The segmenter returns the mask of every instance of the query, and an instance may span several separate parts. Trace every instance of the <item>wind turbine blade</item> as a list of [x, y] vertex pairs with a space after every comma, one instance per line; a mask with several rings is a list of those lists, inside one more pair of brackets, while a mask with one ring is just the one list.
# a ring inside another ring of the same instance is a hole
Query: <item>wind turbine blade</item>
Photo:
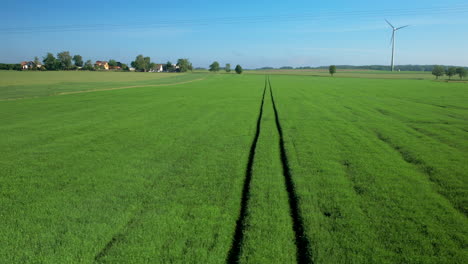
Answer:
[[394, 38], [394, 33], [393, 33], [390, 41], [389, 46], [393, 46], [392, 45]]
[[409, 26], [410, 25], [406, 25], [395, 29], [396, 30], [398, 30]]
[[386, 18], [385, 20], [394, 30], [395, 28]]

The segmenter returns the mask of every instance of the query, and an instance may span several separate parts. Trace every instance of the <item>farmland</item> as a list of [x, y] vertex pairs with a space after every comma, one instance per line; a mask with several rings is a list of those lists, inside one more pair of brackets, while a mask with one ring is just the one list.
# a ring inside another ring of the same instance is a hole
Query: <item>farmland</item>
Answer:
[[295, 263], [460, 263], [468, 258], [468, 163], [468, 87], [466, 83], [446, 83], [429, 80], [429, 75], [348, 72], [344, 78], [330, 78], [307, 73], [249, 72], [243, 75], [198, 73], [174, 74], [79, 72], [0, 72], [0, 223], [0, 259], [10, 263]]
[[466, 258], [467, 220], [467, 143], [466, 139], [468, 111], [467, 107], [466, 86], [458, 84], [445, 84], [422, 81], [393, 80], [327, 79], [276, 76], [271, 78], [285, 135], [285, 143], [303, 214], [306, 231], [313, 244], [312, 253], [317, 263], [340, 263], [350, 259], [363, 263], [413, 263], [462, 262]]
[[178, 84], [203, 79], [203, 74], [180, 74], [178, 75], [163, 73], [151, 76], [143, 73], [115, 72], [33, 72], [7, 71], [0, 71], [0, 100], [11, 100], [15, 99], [39, 97], [59, 95], [73, 93], [87, 92], [99, 90], [108, 90], [161, 85]]
[[[406, 79], [423, 80], [434, 79], [430, 72], [417, 72], [413, 71], [391, 72], [371, 70], [354, 70], [350, 69], [348, 70], [339, 70], [339, 74], [335, 75], [335, 77], [340, 78], [355, 78], [378, 79]], [[245, 72], [248, 74], [273, 75], [298, 75], [303, 76], [326, 77], [330, 76], [328, 69], [290, 69], [292, 70], [284, 69], [274, 69], [270, 70], [254, 70]]]

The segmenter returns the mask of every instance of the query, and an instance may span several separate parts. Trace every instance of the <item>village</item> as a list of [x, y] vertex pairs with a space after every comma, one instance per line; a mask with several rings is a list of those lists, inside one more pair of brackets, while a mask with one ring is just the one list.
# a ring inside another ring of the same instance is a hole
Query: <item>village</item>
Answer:
[[[111, 63], [110, 65], [109, 61], [103, 61], [97, 60], [93, 65], [93, 69], [88, 69], [82, 66], [74, 65], [71, 70], [93, 70], [116, 71], [129, 71], [133, 72], [137, 70], [135, 67], [126, 67], [128, 66], [119, 62]], [[21, 70], [48, 70], [41, 62], [37, 61], [22, 61], [19, 65]], [[172, 71], [177, 72], [179, 69], [179, 65], [170, 63], [171, 67], [167, 67], [167, 64], [153, 64], [151, 68], [146, 72], [170, 72]]]

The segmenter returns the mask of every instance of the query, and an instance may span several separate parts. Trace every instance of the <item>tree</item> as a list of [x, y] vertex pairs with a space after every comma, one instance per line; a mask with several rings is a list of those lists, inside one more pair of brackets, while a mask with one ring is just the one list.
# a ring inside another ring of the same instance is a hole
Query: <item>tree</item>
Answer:
[[57, 54], [57, 58], [60, 63], [60, 67], [59, 68], [63, 70], [68, 70], [71, 68], [72, 64], [72, 58], [69, 52], [68, 51], [64, 51]]
[[94, 70], [93, 64], [91, 60], [87, 60], [82, 69], [84, 70], [88, 70], [90, 71]]
[[453, 67], [449, 67], [446, 71], [445, 73], [449, 78], [450, 80], [451, 78], [451, 77], [457, 74], [457, 68]]
[[174, 68], [173, 64], [169, 61], [168, 61], [165, 66], [165, 70], [168, 72], [172, 72], [174, 69]]
[[52, 53], [47, 53], [47, 54], [43, 59], [44, 67], [48, 70], [57, 70], [56, 65], [57, 67], [57, 60]]
[[445, 71], [444, 67], [439, 65], [435, 65], [432, 71], [432, 74], [437, 77], [435, 78], [438, 79], [439, 77], [444, 75]]
[[145, 57], [142, 55], [138, 55], [135, 60], [131, 64], [131, 66], [135, 68], [136, 71], [145, 72], [149, 70], [150, 64], [150, 57]]
[[139, 65], [137, 64], [141, 63], [141, 60], [143, 60], [143, 55], [138, 55], [135, 60], [136, 61], [132, 61], [131, 63], [131, 67], [135, 68], [135, 71], [140, 71], [136, 68], [140, 68], [138, 67]]
[[155, 63], [151, 63], [153, 62], [149, 63], [148, 70], [152, 71], [156, 70], [156, 68], [157, 64]]
[[461, 80], [462, 79], [467, 76], [468, 76], [468, 72], [466, 68], [461, 67], [457, 67], [459, 68], [456, 68], [456, 72], [459, 76]]
[[21, 64], [8, 64], [0, 63], [0, 70], [16, 70], [21, 71], [22, 69], [22, 68]]
[[184, 58], [186, 59], [178, 59], [177, 64], [178, 67], [180, 72], [187, 72], [188, 70], [192, 70], [192, 65], [189, 60], [189, 59]]
[[112, 59], [110, 59], [108, 63], [108, 64], [110, 67], [114, 67], [118, 66], [118, 64], [116, 60]]
[[333, 76], [336, 72], [336, 66], [335, 65], [331, 65], [330, 67], [329, 65], [329, 73], [331, 74], [332, 78]]
[[231, 70], [231, 66], [228, 62], [225, 67], [225, 70], [228, 74]]
[[39, 58], [36, 56], [34, 58], [34, 69], [38, 69], [38, 65], [40, 64]]
[[129, 71], [129, 68], [127, 64], [125, 64], [121, 63], [120, 66], [123, 71]]
[[84, 66], [83, 65], [83, 61], [82, 56], [78, 55], [74, 55], [73, 58], [73, 59], [75, 66], [80, 67]]
[[216, 72], [218, 72], [220, 68], [220, 66], [218, 62], [216, 61], [214, 61], [209, 67], [209, 71]]
[[144, 57], [144, 70], [145, 72], [150, 70], [151, 66], [151, 61], [150, 57]]
[[243, 70], [241, 66], [239, 65], [238, 64], [235, 68], [235, 72], [238, 74], [241, 74]]

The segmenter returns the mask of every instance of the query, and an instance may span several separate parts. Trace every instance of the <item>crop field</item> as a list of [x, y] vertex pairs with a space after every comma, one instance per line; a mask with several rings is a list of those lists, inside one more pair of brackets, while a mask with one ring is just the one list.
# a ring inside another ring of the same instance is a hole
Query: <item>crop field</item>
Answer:
[[463, 84], [448, 84], [424, 81], [344, 79], [275, 76], [271, 78], [285, 137], [285, 143], [305, 227], [311, 246], [311, 253], [317, 263], [341, 263], [353, 260], [359, 263], [461, 263], [468, 258], [466, 248], [468, 227], [466, 218], [468, 211], [468, 167], [466, 163], [468, 156], [468, 109], [467, 86]]
[[0, 72], [0, 262], [9, 263], [464, 263], [468, 258], [468, 84], [437, 82], [412, 74], [402, 75], [350, 72], [348, 78], [327, 78], [304, 73], [291, 75], [250, 72], [241, 75], [200, 73], [174, 74], [99, 72]]
[[77, 71], [71, 72], [32, 72], [10, 71], [0, 71], [0, 100], [9, 100], [29, 98], [59, 95], [72, 93], [89, 92], [99, 90], [107, 90], [133, 88], [140, 87], [160, 85], [177, 84], [200, 80], [204, 78], [203, 74], [176, 74], [165, 73], [151, 74], [127, 72], [81, 72]]
[[[431, 72], [411, 71], [391, 72], [372, 70], [356, 70], [350, 69], [348, 70], [340, 70], [333, 76], [336, 78], [355, 78], [378, 79], [403, 79], [426, 80], [430, 80], [435, 79]], [[274, 75], [293, 75], [323, 77], [330, 77], [328, 69], [273, 69], [271, 70], [256, 70], [246, 71], [247, 74]], [[458, 78], [452, 78], [455, 80]]]

